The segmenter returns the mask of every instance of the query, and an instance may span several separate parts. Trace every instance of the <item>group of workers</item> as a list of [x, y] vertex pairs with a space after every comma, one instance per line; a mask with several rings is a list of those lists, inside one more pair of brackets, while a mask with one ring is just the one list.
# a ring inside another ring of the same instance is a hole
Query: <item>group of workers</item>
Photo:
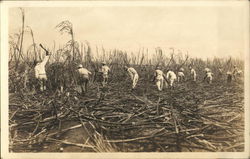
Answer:
[[[152, 81], [156, 81], [156, 85], [158, 90], [161, 91], [164, 89], [164, 83], [166, 87], [170, 87], [171, 90], [174, 86], [175, 81], [180, 82], [186, 81], [185, 80], [184, 68], [180, 68], [177, 73], [177, 76], [175, 73], [172, 69], [168, 69], [166, 74], [164, 74], [162, 70], [161, 70], [159, 66], [155, 69], [154, 80]], [[195, 69], [191, 66], [189, 66], [190, 72], [191, 77], [192, 81], [196, 82], [197, 76]], [[204, 78], [209, 80], [208, 77], [206, 77]]]
[[[87, 92], [88, 83], [90, 78], [90, 74], [91, 75], [93, 74], [88, 70], [85, 68], [83, 68], [82, 64], [79, 64], [77, 69], [78, 75], [78, 79], [80, 87], [81, 87], [82, 93], [83, 95], [86, 91]], [[102, 62], [102, 66], [100, 71], [102, 74], [102, 85], [104, 86], [106, 85], [108, 81], [108, 77], [109, 77], [108, 75], [110, 71], [110, 69], [106, 64], [105, 62]]]
[[[185, 75], [184, 70], [183, 68], [179, 68], [177, 72], [177, 76], [176, 74], [172, 69], [168, 69], [164, 75], [164, 73], [159, 66], [157, 66], [154, 72], [154, 76], [153, 81], [156, 84], [158, 91], [162, 91], [164, 87], [164, 85], [168, 88], [173, 89], [175, 81], [176, 82], [181, 82], [185, 81]], [[45, 67], [46, 64], [49, 59], [49, 52], [40, 44], [41, 47], [45, 50], [46, 54], [45, 58], [41, 61], [36, 64], [35, 69], [35, 76], [38, 81], [40, 87], [40, 91], [42, 91], [46, 90], [46, 84], [47, 78], [46, 74]], [[78, 83], [80, 86], [83, 94], [88, 91], [87, 90], [90, 77], [92, 74], [88, 69], [84, 68], [82, 64], [79, 64], [77, 70], [79, 76], [78, 77]], [[127, 71], [128, 75], [129, 75], [132, 82], [132, 90], [134, 90], [138, 82], [139, 78], [139, 76], [135, 68], [127, 66], [124, 66], [124, 70]], [[100, 70], [98, 71], [101, 73], [102, 77], [102, 85], [104, 86], [107, 84], [109, 75], [110, 69], [105, 62], [102, 62], [102, 65]], [[204, 70], [205, 75], [203, 81], [205, 81], [210, 84], [212, 83], [213, 78], [213, 74], [211, 70], [212, 69], [206, 68]], [[232, 72], [227, 71], [227, 81], [230, 82], [236, 75], [237, 74], [241, 73], [242, 72], [238, 70], [236, 66], [234, 66], [234, 68]], [[198, 81], [197, 80], [197, 74], [194, 68], [190, 65], [189, 67], [191, 79], [194, 82]]]

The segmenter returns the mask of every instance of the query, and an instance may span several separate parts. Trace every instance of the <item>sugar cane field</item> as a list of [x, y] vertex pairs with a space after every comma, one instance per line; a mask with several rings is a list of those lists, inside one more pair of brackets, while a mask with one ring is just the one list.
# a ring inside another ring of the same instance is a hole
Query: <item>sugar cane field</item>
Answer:
[[[58, 23], [55, 31], [70, 35], [71, 39], [63, 46], [56, 48], [49, 48], [39, 44], [39, 37], [35, 36], [31, 27], [22, 26], [19, 32], [9, 36], [9, 61], [8, 65], [9, 77], [9, 123], [9, 152], [16, 152], [240, 152], [244, 151], [244, 73], [239, 71], [229, 79], [229, 72], [236, 68], [244, 71], [244, 61], [232, 57], [224, 58], [210, 58], [206, 60], [190, 56], [186, 50], [181, 53], [176, 53], [177, 48], [172, 48], [169, 52], [157, 46], [154, 52], [149, 52], [146, 47], [133, 54], [117, 49], [109, 49], [94, 47], [87, 41], [81, 42], [74, 39], [73, 26], [71, 22], [67, 20]], [[164, 85], [162, 90], [158, 90], [154, 76], [155, 70], [160, 69], [164, 74], [164, 82], [166, 73], [170, 70], [177, 74], [181, 67], [186, 77], [181, 81], [175, 80], [173, 86]], [[45, 89], [40, 89], [41, 83], [36, 79], [35, 70], [37, 62], [45, 59], [45, 52], [50, 57], [45, 67], [46, 72]], [[79, 64], [90, 71], [87, 88], [84, 93], [79, 83], [78, 68]], [[137, 71], [139, 78], [134, 89], [131, 88], [132, 80], [124, 66], [132, 67]], [[110, 68], [107, 84], [103, 84], [103, 78], [101, 71], [103, 62]], [[28, 35], [33, 38], [32, 42], [26, 52], [23, 51], [23, 42]], [[213, 75], [211, 82], [207, 82], [205, 68], [209, 68]], [[195, 69], [198, 78], [194, 81], [190, 72], [191, 67]], [[24, 10], [21, 16], [25, 16]]]

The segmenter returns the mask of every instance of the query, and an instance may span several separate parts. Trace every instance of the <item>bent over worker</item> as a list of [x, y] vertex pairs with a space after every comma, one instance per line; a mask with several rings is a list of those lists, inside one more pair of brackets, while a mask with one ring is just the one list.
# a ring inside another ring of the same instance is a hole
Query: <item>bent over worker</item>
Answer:
[[174, 82], [177, 78], [175, 73], [174, 73], [170, 68], [167, 72], [166, 76], [168, 84], [169, 84], [170, 88], [173, 88], [173, 84]]
[[183, 82], [185, 80], [184, 69], [182, 68], [180, 68], [177, 74], [177, 81], [179, 82]]
[[34, 67], [35, 73], [35, 78], [37, 79], [40, 89], [40, 91], [42, 91], [46, 90], [47, 75], [46, 74], [45, 66], [47, 63], [49, 59], [49, 55], [50, 55], [48, 50], [45, 49], [42, 45], [41, 43], [40, 46], [44, 51], [45, 51], [46, 55], [42, 61], [37, 62], [35, 68]]
[[208, 70], [207, 72], [206, 70], [206, 74], [203, 81], [206, 80], [207, 82], [207, 83], [211, 84], [213, 79], [212, 75], [214, 74], [210, 71], [212, 70]]
[[101, 70], [103, 77], [102, 85], [105, 86], [107, 84], [108, 80], [108, 74], [110, 70], [110, 69], [106, 64], [105, 62], [102, 62], [102, 66]]
[[138, 73], [137, 72], [133, 67], [128, 67], [126, 66], [124, 67], [126, 71], [128, 71], [129, 74], [131, 78], [132, 82], [132, 90], [136, 87], [139, 77]]
[[79, 78], [80, 79], [78, 79], [80, 87], [81, 87], [82, 95], [87, 92], [87, 90], [89, 79], [89, 75], [93, 74], [85, 68], [83, 68], [83, 67], [80, 63], [78, 66], [77, 72], [78, 70]]
[[154, 74], [154, 79], [152, 80], [156, 82], [156, 84], [158, 91], [162, 91], [163, 87], [163, 83], [164, 79], [163, 75], [163, 71], [161, 71], [159, 65], [158, 68], [157, 66]]
[[190, 67], [190, 72], [192, 80], [195, 82], [197, 78], [197, 75], [195, 69], [190, 66], [189, 69]]

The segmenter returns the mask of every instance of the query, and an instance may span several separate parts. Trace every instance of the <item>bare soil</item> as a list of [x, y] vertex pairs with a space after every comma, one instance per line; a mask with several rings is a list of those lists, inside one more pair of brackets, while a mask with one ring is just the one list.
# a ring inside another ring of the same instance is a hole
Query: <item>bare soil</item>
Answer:
[[[204, 151], [227, 151], [231, 152], [235, 151], [240, 152], [244, 150], [244, 87], [243, 80], [235, 81], [231, 83], [226, 83], [224, 79], [218, 79], [209, 84], [199, 81], [195, 83], [190, 81], [176, 84], [174, 89], [165, 88], [163, 92], [158, 92], [155, 85], [146, 79], [141, 78], [135, 90], [131, 91], [129, 78], [124, 78], [126, 79], [118, 82], [114, 81], [110, 82], [106, 88], [99, 87], [99, 92], [96, 83], [90, 83], [89, 90], [85, 96], [82, 96], [75, 91], [71, 91], [69, 96], [48, 91], [41, 93], [27, 92], [10, 94], [9, 100], [10, 132], [10, 151], [19, 152], [96, 152], [96, 149], [74, 145], [76, 143], [102, 147], [99, 151], [110, 151], [105, 149], [106, 144], [114, 150], [121, 152], [149, 152]], [[61, 133], [60, 131], [84, 123], [86, 127], [82, 126]], [[92, 135], [100, 133], [102, 141], [98, 143]], [[51, 138], [56, 140], [49, 140], [48, 135], [52, 133], [56, 133]], [[42, 122], [45, 118], [55, 117], [55, 119]], [[64, 141], [74, 143], [73, 145], [68, 143], [63, 143]], [[35, 121], [33, 123], [23, 124], [31, 121]], [[44, 129], [47, 130], [40, 134]], [[60, 117], [60, 113], [64, 115]]]

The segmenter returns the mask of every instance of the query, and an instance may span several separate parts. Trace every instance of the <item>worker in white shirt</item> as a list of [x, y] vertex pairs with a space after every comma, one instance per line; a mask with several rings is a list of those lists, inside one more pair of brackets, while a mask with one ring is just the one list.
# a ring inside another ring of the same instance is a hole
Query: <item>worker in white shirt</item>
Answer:
[[205, 70], [205, 73], [210, 72], [211, 72], [211, 69], [207, 68], [203, 69]]
[[177, 79], [176, 75], [170, 68], [167, 72], [166, 76], [167, 82], [166, 84], [169, 84], [170, 88], [173, 88], [174, 81]]
[[47, 75], [46, 74], [45, 66], [49, 59], [49, 55], [50, 55], [48, 50], [45, 49], [42, 45], [41, 43], [40, 46], [44, 51], [45, 51], [46, 55], [42, 61], [37, 62], [34, 69], [35, 71], [35, 77], [38, 81], [39, 87], [40, 87], [40, 91], [42, 91], [46, 90]]
[[214, 74], [210, 71], [212, 70], [208, 70], [207, 72], [206, 70], [206, 74], [203, 81], [206, 80], [207, 82], [207, 83], [211, 84], [213, 79], [212, 75]]
[[237, 76], [240, 74], [238, 73], [239, 71], [236, 65], [234, 65], [233, 72], [232, 73], [235, 80], [237, 80]]
[[163, 87], [164, 78], [163, 75], [163, 71], [161, 71], [159, 66], [157, 66], [154, 74], [154, 77], [153, 81], [157, 83], [156, 84], [158, 91], [162, 91]]
[[93, 74], [85, 68], [82, 68], [84, 67], [80, 64], [79, 63], [77, 70], [79, 77], [78, 82], [79, 80], [79, 84], [81, 88], [81, 89], [83, 96], [85, 92], [86, 94], [88, 85], [89, 79], [89, 75]]
[[179, 82], [183, 82], [185, 80], [184, 69], [182, 68], [180, 68], [177, 74], [177, 81]]
[[128, 71], [129, 74], [132, 81], [132, 90], [136, 87], [139, 77], [137, 71], [132, 67], [128, 67], [126, 66], [124, 67], [126, 71]]
[[110, 69], [106, 64], [105, 62], [102, 62], [101, 73], [102, 71], [103, 80], [102, 85], [105, 86], [107, 84], [108, 80], [108, 74], [110, 70]]
[[189, 69], [190, 67], [190, 73], [193, 81], [195, 82], [197, 78], [197, 75], [195, 69], [190, 66]]

